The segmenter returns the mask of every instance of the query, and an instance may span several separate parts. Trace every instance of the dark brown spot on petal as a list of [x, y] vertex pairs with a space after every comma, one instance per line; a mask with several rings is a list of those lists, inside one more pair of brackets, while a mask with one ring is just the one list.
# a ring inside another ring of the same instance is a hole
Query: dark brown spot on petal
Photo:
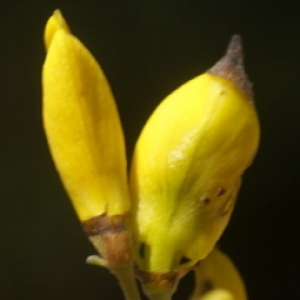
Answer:
[[225, 194], [226, 193], [226, 189], [225, 189], [221, 187], [219, 187], [217, 191], [216, 196], [221, 196]]
[[207, 196], [202, 196], [201, 198], [200, 196], [200, 200], [204, 205], [208, 205], [210, 202], [210, 198], [206, 197]]

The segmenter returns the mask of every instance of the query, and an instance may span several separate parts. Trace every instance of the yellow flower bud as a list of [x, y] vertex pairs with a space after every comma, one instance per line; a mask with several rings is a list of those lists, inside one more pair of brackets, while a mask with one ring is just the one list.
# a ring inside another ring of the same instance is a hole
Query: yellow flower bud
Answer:
[[[157, 108], [147, 122], [140, 136], [135, 148], [131, 170], [130, 186], [134, 205], [134, 219], [135, 239], [138, 248], [143, 248], [138, 258], [140, 269], [160, 273], [187, 268], [206, 257], [220, 237], [230, 218], [240, 185], [244, 170], [250, 165], [257, 150], [259, 139], [259, 123], [251, 97], [251, 88], [243, 71], [240, 37], [234, 36], [228, 48], [227, 54], [209, 71], [189, 81], [170, 94]], [[189, 259], [189, 263], [181, 265], [183, 259]]]
[[43, 117], [47, 138], [55, 164], [80, 220], [85, 221], [100, 215], [118, 215], [127, 213], [130, 206], [127, 183], [125, 150], [123, 134], [117, 110], [111, 90], [103, 72], [98, 64], [91, 54], [79, 40], [71, 34], [67, 24], [60, 13], [56, 11], [49, 19], [45, 29], [45, 42], [47, 50], [47, 54], [43, 69]]
[[[194, 268], [195, 276], [195, 289], [191, 298], [191, 300], [214, 299], [218, 300], [225, 299], [247, 300], [245, 287], [243, 282], [238, 271], [231, 260], [225, 254], [218, 250], [213, 250], [209, 255]], [[225, 298], [230, 296], [230, 298]]]

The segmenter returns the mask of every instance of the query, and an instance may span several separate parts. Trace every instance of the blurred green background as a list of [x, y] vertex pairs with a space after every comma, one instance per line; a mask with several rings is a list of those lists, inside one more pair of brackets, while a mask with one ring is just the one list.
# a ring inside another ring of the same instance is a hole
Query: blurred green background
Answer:
[[[42, 37], [45, 23], [54, 9], [60, 8], [73, 31], [87, 46], [101, 64], [109, 80], [116, 98], [125, 132], [129, 159], [138, 135], [146, 119], [160, 101], [176, 87], [207, 69], [222, 56], [231, 35], [237, 33], [242, 34], [246, 56], [246, 69], [254, 85], [256, 104], [261, 121], [262, 131], [261, 146], [255, 162], [247, 172], [231, 223], [219, 243], [221, 248], [233, 258], [245, 279], [250, 299], [299, 299], [299, 247], [296, 242], [299, 235], [299, 138], [300, 118], [299, 81], [300, 25], [298, 9], [289, 1], [212, 1], [191, 0], [171, 1], [164, 0], [54, 1], [13, 1], [0, 1], [0, 164], [0, 299], [8, 300], [29, 299], [71, 299], [75, 300], [110, 299], [123, 299], [115, 280], [106, 270], [84, 264], [86, 256], [96, 253], [82, 231], [54, 168], [47, 146], [41, 123], [41, 88], [40, 75], [45, 53]], [[192, 285], [191, 276], [183, 281], [176, 299], [186, 299]]]

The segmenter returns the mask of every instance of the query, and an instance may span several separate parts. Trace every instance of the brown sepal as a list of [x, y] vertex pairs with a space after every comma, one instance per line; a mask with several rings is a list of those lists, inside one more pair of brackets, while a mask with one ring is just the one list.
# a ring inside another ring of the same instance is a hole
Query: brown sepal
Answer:
[[153, 293], [158, 294], [167, 291], [173, 292], [176, 291], [178, 284], [181, 278], [185, 276], [190, 270], [176, 270], [167, 272], [159, 273], [140, 270], [136, 268], [135, 272], [137, 277], [141, 283], [144, 290], [147, 295]]
[[250, 101], [253, 101], [253, 96], [252, 85], [247, 76], [244, 69], [243, 58], [243, 53], [241, 37], [238, 35], [233, 35], [228, 45], [226, 53], [213, 67], [208, 70], [208, 74], [209, 73], [213, 75], [227, 80], [234, 84]]
[[124, 215], [116, 215], [110, 216], [103, 214], [82, 222], [82, 226], [89, 238], [101, 257], [106, 260], [107, 264], [110, 268], [119, 267], [126, 264], [132, 260], [132, 246], [131, 237], [127, 229], [126, 225], [126, 221], [127, 217]]

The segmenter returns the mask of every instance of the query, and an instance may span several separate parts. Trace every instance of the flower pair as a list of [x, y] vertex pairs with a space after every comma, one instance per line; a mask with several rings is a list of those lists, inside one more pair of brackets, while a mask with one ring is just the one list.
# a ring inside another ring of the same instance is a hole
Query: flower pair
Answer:
[[59, 11], [55, 11], [48, 21], [45, 31], [47, 54], [43, 70], [43, 118], [47, 138], [56, 167], [85, 231], [101, 256], [101, 263], [113, 269], [132, 262], [137, 266], [136, 274], [142, 282], [146, 290], [163, 291], [170, 288], [174, 290], [180, 278], [200, 261], [209, 256], [229, 221], [245, 169], [250, 165], [257, 150], [259, 139], [259, 125], [252, 99], [251, 87], [243, 70], [240, 37], [233, 36], [226, 55], [212, 69], [181, 86], [162, 101], [147, 122], [136, 144], [128, 178], [127, 173], [124, 137], [113, 95], [103, 72], [91, 54], [77, 38], [73, 36]]

